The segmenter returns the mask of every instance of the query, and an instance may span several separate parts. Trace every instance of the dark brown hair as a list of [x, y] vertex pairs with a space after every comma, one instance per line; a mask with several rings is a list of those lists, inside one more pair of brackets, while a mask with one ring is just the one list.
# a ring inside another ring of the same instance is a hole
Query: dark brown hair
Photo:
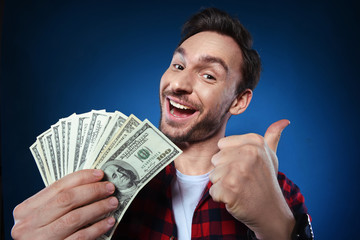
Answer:
[[260, 57], [256, 50], [252, 49], [252, 38], [248, 30], [241, 24], [239, 20], [231, 16], [225, 12], [215, 8], [207, 8], [192, 16], [183, 26], [180, 43], [179, 46], [188, 38], [200, 32], [207, 31], [211, 31], [232, 37], [238, 44], [242, 52], [244, 62], [241, 68], [243, 78], [238, 87], [237, 92], [238, 94], [248, 88], [252, 90], [256, 87], [260, 77], [261, 67], [261, 62]]

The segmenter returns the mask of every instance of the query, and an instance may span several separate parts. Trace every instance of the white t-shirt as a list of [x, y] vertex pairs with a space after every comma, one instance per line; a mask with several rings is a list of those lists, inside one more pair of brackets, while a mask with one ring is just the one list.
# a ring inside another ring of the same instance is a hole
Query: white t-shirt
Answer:
[[178, 240], [191, 240], [191, 231], [193, 214], [195, 209], [199, 202], [201, 198], [205, 188], [209, 180], [209, 173], [202, 175], [195, 176], [185, 175], [180, 172], [176, 169], [176, 178], [173, 180], [171, 188], [172, 190], [172, 200], [173, 210], [178, 232]]

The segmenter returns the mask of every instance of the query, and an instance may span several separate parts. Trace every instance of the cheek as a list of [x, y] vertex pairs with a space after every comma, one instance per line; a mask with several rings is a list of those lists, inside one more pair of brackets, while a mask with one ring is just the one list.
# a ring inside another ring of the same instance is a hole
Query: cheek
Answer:
[[201, 99], [203, 100], [203, 104], [206, 104], [211, 110], [216, 112], [225, 111], [225, 107], [227, 108], [229, 104], [232, 100], [233, 94], [226, 90], [222, 89], [218, 89], [217, 91], [209, 91], [205, 90], [201, 91]]

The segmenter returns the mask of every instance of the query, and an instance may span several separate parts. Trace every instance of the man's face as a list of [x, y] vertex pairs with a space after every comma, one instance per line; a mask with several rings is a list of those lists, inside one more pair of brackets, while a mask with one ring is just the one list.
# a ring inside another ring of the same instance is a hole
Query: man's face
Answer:
[[225, 129], [226, 122], [230, 116], [229, 109], [236, 97], [236, 89], [241, 79], [242, 53], [238, 45], [231, 37], [212, 32], [201, 32], [189, 38], [181, 44], [174, 54], [170, 66], [162, 76], [160, 86], [160, 99], [161, 111], [160, 130], [176, 143], [200, 141], [209, 138], [220, 131]]
[[125, 189], [128, 188], [129, 182], [130, 184], [131, 179], [129, 175], [126, 171], [122, 171], [122, 169], [117, 167], [118, 166], [110, 165], [105, 169], [105, 173], [109, 176], [110, 180], [119, 188], [121, 189]]

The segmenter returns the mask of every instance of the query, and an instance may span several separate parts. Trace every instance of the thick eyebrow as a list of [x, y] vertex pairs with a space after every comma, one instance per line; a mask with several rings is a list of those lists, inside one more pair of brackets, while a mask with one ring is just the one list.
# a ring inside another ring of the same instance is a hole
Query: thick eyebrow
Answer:
[[184, 48], [180, 47], [179, 47], [177, 48], [176, 48], [173, 54], [173, 55], [178, 54], [183, 55], [181, 56], [186, 56], [186, 54]]
[[[221, 58], [208, 55], [203, 55], [205, 56], [201, 56], [199, 60], [201, 61], [199, 62], [210, 63], [215, 63], [219, 64], [223, 67], [227, 74], [228, 74], [229, 70], [229, 68], [228, 66], [222, 58], [221, 60]], [[179, 47], [174, 51], [174, 56], [175, 54], [179, 54], [183, 57], [186, 57], [186, 52], [184, 48], [180, 47]]]
[[203, 56], [200, 59], [201, 62], [210, 63], [216, 63], [221, 65], [224, 69], [226, 73], [227, 75], [228, 73], [228, 69], [229, 69], [227, 65], [224, 61], [224, 60], [218, 57], [211, 56], [207, 55]]

